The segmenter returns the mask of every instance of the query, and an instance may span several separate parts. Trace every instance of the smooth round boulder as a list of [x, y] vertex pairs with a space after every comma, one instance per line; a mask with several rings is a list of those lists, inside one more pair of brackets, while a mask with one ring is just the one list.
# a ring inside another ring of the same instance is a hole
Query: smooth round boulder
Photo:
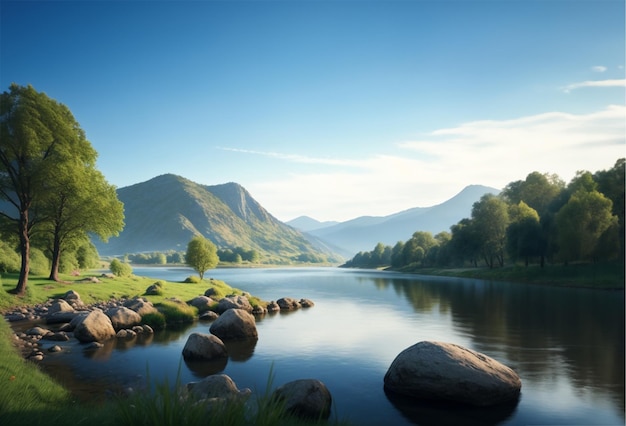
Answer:
[[298, 309], [301, 307], [300, 302], [292, 298], [287, 297], [279, 299], [276, 302], [280, 308], [280, 310], [293, 310]]
[[230, 295], [232, 296], [227, 296], [219, 300], [217, 308], [217, 312], [221, 314], [225, 312], [230, 309], [240, 309], [251, 313], [253, 309], [247, 297], [238, 295]]
[[142, 298], [137, 297], [132, 299], [128, 300], [124, 303], [124, 306], [136, 312], [141, 316], [151, 313], [157, 312], [157, 310], [152, 303]]
[[190, 334], [184, 347], [182, 353], [185, 360], [213, 360], [227, 357], [227, 351], [225, 346], [221, 339], [213, 335], [202, 333], [193, 333]]
[[332, 402], [332, 397], [328, 389], [321, 381], [313, 379], [301, 379], [284, 384], [275, 390], [272, 396], [278, 400], [284, 402], [286, 411], [298, 417], [309, 419], [328, 419], [331, 410]]
[[66, 301], [62, 299], [56, 299], [49, 308], [47, 312], [48, 316], [53, 315], [60, 312], [74, 312], [74, 308]]
[[214, 301], [210, 298], [206, 296], [198, 296], [187, 303], [190, 305], [195, 307], [200, 311], [205, 311], [209, 309], [213, 302]]
[[384, 377], [384, 386], [386, 390], [419, 399], [447, 401], [478, 406], [489, 406], [517, 400], [521, 389], [521, 380], [513, 370], [490, 357], [455, 344], [439, 342], [422, 341], [404, 350], [394, 359]]
[[106, 311], [106, 315], [110, 318], [112, 324], [115, 330], [118, 330], [130, 328], [141, 323], [141, 316], [136, 312], [126, 307], [117, 307], [111, 308]]
[[116, 333], [109, 317], [100, 310], [94, 310], [82, 318], [74, 330], [74, 335], [81, 343], [100, 342], [115, 337]]
[[211, 333], [223, 340], [233, 340], [253, 338], [258, 338], [258, 333], [254, 316], [248, 312], [241, 309], [229, 309], [219, 316], [212, 324], [210, 328]]
[[197, 382], [191, 382], [186, 385], [187, 391], [197, 399], [201, 400], [213, 398], [234, 399], [242, 397], [246, 397], [251, 394], [251, 390], [247, 388], [240, 390], [237, 387], [235, 383], [228, 375], [222, 374], [215, 374], [207, 377], [201, 381]]

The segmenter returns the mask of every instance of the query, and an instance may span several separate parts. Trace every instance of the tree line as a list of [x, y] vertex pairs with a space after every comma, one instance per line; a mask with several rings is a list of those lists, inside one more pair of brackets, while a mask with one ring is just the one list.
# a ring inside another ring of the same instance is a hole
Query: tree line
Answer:
[[525, 179], [509, 183], [499, 195], [487, 194], [473, 205], [470, 218], [465, 218], [450, 227], [450, 232], [443, 231], [433, 236], [431, 232], [417, 231], [406, 241], [398, 241], [393, 247], [379, 242], [371, 251], [360, 252], [342, 266], [351, 267], [391, 267], [395, 269], [427, 267], [455, 267], [484, 265], [491, 268], [504, 266], [505, 262], [522, 263], [527, 266], [531, 263], [537, 263], [543, 267], [546, 262], [597, 262], [603, 260], [624, 259], [624, 200], [626, 176], [626, 160], [622, 158], [617, 160], [612, 168], [595, 172], [581, 171], [567, 184], [555, 174], [532, 172]]

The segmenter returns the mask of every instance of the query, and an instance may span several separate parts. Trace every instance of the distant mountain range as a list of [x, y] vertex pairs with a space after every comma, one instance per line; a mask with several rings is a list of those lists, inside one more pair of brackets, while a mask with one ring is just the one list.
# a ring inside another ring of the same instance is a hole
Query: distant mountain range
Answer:
[[448, 201], [432, 207], [418, 207], [383, 217], [364, 216], [344, 222], [320, 222], [306, 216], [284, 223], [276, 219], [257, 202], [243, 187], [236, 183], [207, 186], [196, 183], [177, 175], [165, 174], [144, 182], [118, 189], [118, 198], [124, 203], [125, 227], [118, 237], [112, 237], [106, 244], [95, 238], [94, 242], [100, 254], [107, 255], [175, 250], [184, 251], [192, 237], [199, 234], [208, 238], [220, 248], [241, 248], [258, 251], [263, 262], [280, 264], [289, 263], [296, 259], [327, 259], [336, 263], [352, 257], [359, 251], [369, 251], [379, 242], [390, 245], [407, 240], [418, 230], [436, 233], [449, 230], [450, 226], [471, 214], [472, 205], [487, 193], [499, 194], [498, 189], [477, 185], [469, 186]]
[[473, 204], [487, 193], [499, 194], [500, 190], [490, 187], [478, 185], [470, 185], [465, 188], [457, 195], [441, 204], [430, 207], [417, 207], [387, 216], [379, 217], [365, 216], [339, 223], [319, 222], [309, 217], [303, 216], [286, 223], [304, 232], [313, 241], [322, 241], [329, 247], [346, 257], [352, 257], [360, 251], [371, 251], [378, 242], [392, 246], [399, 241], [405, 241], [411, 238], [412, 234], [417, 231], [428, 231], [434, 235], [442, 231], [449, 231], [451, 226], [457, 223], [462, 219], [470, 217]]
[[138, 184], [118, 189], [118, 198], [124, 203], [125, 227], [118, 237], [110, 238], [107, 244], [94, 238], [94, 242], [100, 254], [105, 255], [175, 250], [184, 251], [192, 237], [199, 234], [208, 238], [220, 248], [230, 248], [241, 247], [247, 250], [253, 249], [259, 252], [262, 261], [273, 263], [284, 263], [304, 255], [337, 257], [331, 250], [315, 246], [299, 231], [279, 221], [269, 213], [241, 186], [235, 183], [205, 186], [176, 175], [166, 174]]

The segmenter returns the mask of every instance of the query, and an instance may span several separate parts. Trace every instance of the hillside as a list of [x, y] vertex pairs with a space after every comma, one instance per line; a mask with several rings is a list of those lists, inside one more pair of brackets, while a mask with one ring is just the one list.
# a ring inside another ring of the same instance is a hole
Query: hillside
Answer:
[[432, 233], [433, 235], [442, 231], [449, 231], [451, 226], [466, 217], [470, 217], [473, 203], [479, 200], [481, 196], [487, 193], [497, 194], [501, 191], [494, 188], [478, 185], [469, 185], [458, 194], [452, 198], [438, 205], [430, 207], [418, 207], [383, 217], [364, 216], [335, 225], [311, 230], [308, 234], [327, 243], [345, 256], [351, 257], [360, 251], [369, 251], [379, 242], [388, 245], [393, 245], [399, 241], [407, 241], [415, 231], [427, 231]]
[[220, 248], [242, 247], [248, 250], [253, 249], [260, 253], [262, 261], [270, 263], [285, 263], [301, 255], [324, 257], [332, 254], [314, 246], [298, 231], [277, 220], [255, 201], [245, 189], [236, 183], [208, 186], [201, 185], [176, 175], [166, 174], [138, 184], [118, 189], [118, 196], [125, 206], [125, 227], [118, 237], [111, 238], [106, 244], [98, 240], [93, 241], [101, 255], [174, 250], [184, 251], [189, 240], [195, 235], [200, 234], [210, 239]]
[[308, 216], [300, 216], [285, 223], [303, 232], [307, 232], [331, 226], [339, 224], [341, 222], [333, 221], [329, 221], [321, 222]]

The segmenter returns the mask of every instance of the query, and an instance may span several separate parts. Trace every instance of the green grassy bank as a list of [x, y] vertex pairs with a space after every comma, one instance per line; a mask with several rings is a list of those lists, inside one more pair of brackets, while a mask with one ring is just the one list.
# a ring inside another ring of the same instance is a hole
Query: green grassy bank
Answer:
[[400, 271], [426, 275], [447, 276], [511, 282], [539, 285], [547, 285], [567, 287], [592, 288], [611, 290], [624, 289], [624, 263], [620, 262], [610, 263], [585, 263], [564, 265], [560, 264], [552, 264], [541, 267], [537, 265], [531, 265], [527, 267], [520, 265], [512, 265], [490, 269], [485, 267], [471, 268], [405, 268]]

